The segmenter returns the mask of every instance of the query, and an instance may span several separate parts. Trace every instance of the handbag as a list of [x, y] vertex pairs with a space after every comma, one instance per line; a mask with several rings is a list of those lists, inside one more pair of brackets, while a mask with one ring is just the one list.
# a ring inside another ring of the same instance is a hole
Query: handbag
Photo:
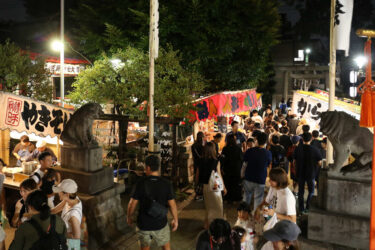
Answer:
[[146, 198], [149, 199], [150, 203], [150, 205], [147, 211], [147, 214], [155, 218], [159, 217], [163, 217], [167, 215], [168, 211], [168, 208], [164, 205], [161, 204], [154, 199], [151, 198], [148, 185], [147, 184], [145, 180], [145, 188]]

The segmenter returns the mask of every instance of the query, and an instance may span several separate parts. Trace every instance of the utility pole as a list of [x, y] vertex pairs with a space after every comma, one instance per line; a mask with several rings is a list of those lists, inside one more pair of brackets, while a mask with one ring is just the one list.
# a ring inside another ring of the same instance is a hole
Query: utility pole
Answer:
[[155, 64], [155, 60], [158, 56], [158, 49], [159, 45], [158, 36], [158, 23], [159, 19], [158, 6], [158, 0], [150, 0], [150, 26], [149, 49], [149, 58], [150, 62], [149, 69], [149, 143], [148, 148], [149, 152], [154, 152], [154, 82]]
[[60, 96], [61, 106], [64, 107], [64, 43], [65, 45], [64, 40], [64, 0], [61, 0], [60, 2], [61, 6], [60, 21], [60, 34], [61, 46], [62, 44], [60, 51]]

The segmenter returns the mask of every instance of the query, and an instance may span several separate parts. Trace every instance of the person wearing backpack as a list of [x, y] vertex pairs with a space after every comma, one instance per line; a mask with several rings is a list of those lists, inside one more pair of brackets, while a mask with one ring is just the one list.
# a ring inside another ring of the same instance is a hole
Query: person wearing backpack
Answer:
[[54, 193], [58, 193], [61, 201], [52, 211], [52, 213], [57, 213], [61, 212], [61, 217], [65, 223], [67, 228], [67, 241], [69, 250], [80, 250], [81, 227], [82, 215], [82, 203], [77, 195], [78, 186], [74, 180], [70, 179], [64, 179], [60, 184], [52, 188]]
[[50, 213], [50, 209], [47, 203], [47, 195], [42, 191], [36, 190], [28, 195], [26, 202], [29, 212], [32, 216], [30, 220], [20, 225], [15, 234], [14, 238], [8, 250], [67, 250], [66, 237], [66, 227], [64, 221], [59, 217]]
[[168, 205], [173, 218], [171, 222], [172, 231], [176, 231], [178, 226], [178, 221], [177, 208], [175, 200], [175, 195], [171, 183], [159, 176], [160, 160], [156, 155], [148, 155], [145, 160], [146, 169], [145, 170], [146, 177], [142, 178], [133, 189], [127, 210], [127, 223], [131, 226], [133, 223], [133, 215], [139, 202], [139, 211], [137, 221], [137, 233], [140, 244], [142, 250], [150, 249], [151, 244], [153, 240], [157, 243], [157, 245], [165, 250], [170, 250], [170, 230], [167, 217], [168, 209]]
[[280, 144], [280, 139], [278, 135], [273, 135], [271, 139], [271, 144], [269, 149], [272, 155], [272, 168], [280, 167], [283, 168], [288, 174], [288, 167], [286, 164], [286, 152], [283, 146], [281, 145]]

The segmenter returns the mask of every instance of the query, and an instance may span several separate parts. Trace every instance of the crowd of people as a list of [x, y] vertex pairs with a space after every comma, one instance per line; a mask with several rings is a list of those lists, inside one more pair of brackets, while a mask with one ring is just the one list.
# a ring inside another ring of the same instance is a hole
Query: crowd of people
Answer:
[[[243, 117], [241, 121], [234, 119], [231, 123], [232, 130], [225, 137], [225, 145], [221, 150], [218, 146], [224, 136], [219, 133], [214, 136], [214, 140], [207, 141], [203, 132], [198, 132], [196, 140], [192, 147], [195, 174], [196, 200], [204, 200], [206, 211], [204, 226], [207, 230], [198, 236], [197, 249], [206, 249], [298, 249], [297, 238], [300, 231], [296, 224], [298, 216], [309, 212], [311, 199], [316, 191], [320, 170], [325, 154], [327, 139], [322, 137], [318, 130], [312, 130], [305, 119], [298, 119], [285, 104], [274, 110], [269, 106], [264, 110], [261, 116], [257, 110], [252, 111], [250, 117]], [[232, 228], [224, 219], [223, 202], [234, 205], [239, 203], [238, 212], [238, 220]], [[234, 231], [242, 248], [235, 248], [236, 237], [232, 237]], [[224, 243], [232, 244], [232, 248], [224, 247]], [[305, 190], [306, 185], [309, 192], [305, 200]], [[229, 236], [230, 242], [223, 239]]]
[[[30, 177], [22, 181], [20, 185], [20, 194], [21, 198], [12, 206], [6, 206], [9, 208], [5, 212], [8, 220], [11, 227], [16, 228], [15, 234], [9, 248], [11, 250], [42, 249], [62, 249], [77, 250], [81, 249], [81, 224], [83, 215], [82, 212], [82, 203], [77, 195], [78, 187], [75, 181], [71, 179], [67, 179], [61, 180], [61, 175], [51, 166], [56, 159], [54, 155], [44, 142], [38, 143], [36, 149], [27, 136], [23, 136], [13, 152], [19, 162], [33, 160], [36, 158], [40, 166]], [[0, 227], [0, 249], [5, 249], [5, 233], [2, 227]], [[6, 166], [0, 158], [0, 191], [2, 188], [5, 177], [1, 169]], [[55, 196], [59, 196], [59, 204], [55, 200]]]

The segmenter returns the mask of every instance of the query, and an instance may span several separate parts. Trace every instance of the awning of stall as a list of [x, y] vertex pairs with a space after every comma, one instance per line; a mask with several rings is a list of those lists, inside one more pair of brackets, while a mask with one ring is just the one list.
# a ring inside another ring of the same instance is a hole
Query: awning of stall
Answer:
[[8, 129], [13, 132], [11, 137], [17, 138], [26, 133], [33, 136], [36, 139], [42, 137], [49, 140], [47, 141], [56, 144], [57, 142], [57, 138], [61, 133], [64, 126], [73, 112], [73, 110], [66, 109], [61, 107], [22, 96], [0, 91], [0, 106], [2, 107], [0, 110], [0, 129], [3, 130]]
[[260, 109], [262, 105], [261, 94], [257, 94], [255, 89], [246, 89], [248, 90], [234, 91], [229, 91], [217, 93], [203, 98], [197, 99], [194, 103], [195, 108], [196, 106], [196, 111], [191, 111], [195, 120], [201, 121], [205, 121], [207, 119], [215, 119], [220, 116], [239, 114], [243, 113], [244, 114], [254, 109]]

